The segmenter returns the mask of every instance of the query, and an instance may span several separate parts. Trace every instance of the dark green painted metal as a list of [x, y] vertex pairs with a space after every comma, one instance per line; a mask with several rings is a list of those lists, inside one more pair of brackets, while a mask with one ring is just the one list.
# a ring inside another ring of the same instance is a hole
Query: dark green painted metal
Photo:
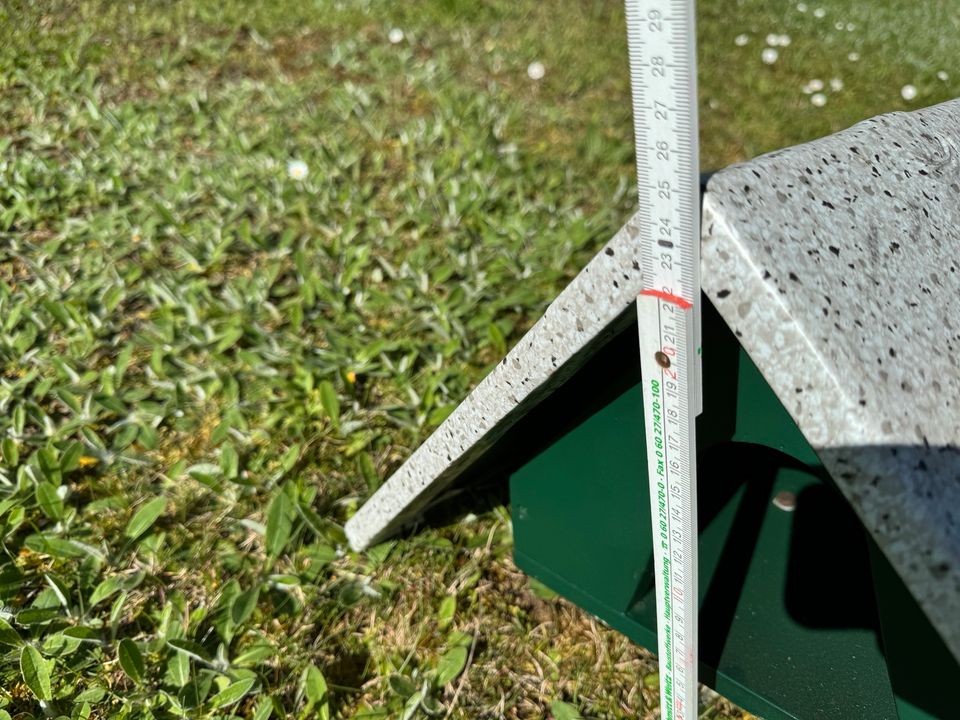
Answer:
[[[715, 313], [708, 307], [704, 315], [704, 413], [698, 420], [698, 481], [701, 680], [757, 715], [772, 720], [898, 718], [918, 720], [937, 716], [929, 696], [943, 691], [926, 687], [928, 697], [918, 706], [915, 692], [909, 701], [895, 697], [882, 646], [871, 566], [885, 562], [877, 552], [872, 557], [864, 530], [823, 471], [817, 457], [760, 374]], [[646, 483], [641, 390], [635, 384], [557, 439], [510, 477], [517, 565], [648, 649], [656, 649], [649, 501]], [[896, 592], [896, 574], [884, 578], [882, 589], [889, 592], [890, 617], [903, 612], [904, 597]], [[785, 490], [796, 493], [798, 510], [789, 514], [771, 505], [773, 494]], [[603, 381], [609, 382], [613, 371], [639, 381], [637, 362], [625, 360], [604, 370]], [[910, 663], [899, 663], [896, 675], [901, 679]], [[920, 714], [906, 714], [908, 705]]]
[[889, 673], [896, 692], [900, 720], [927, 720], [932, 717], [946, 719], [960, 717], [956, 693], [960, 685], [960, 666], [918, 606], [901, 580], [877, 546], [870, 542], [870, 555], [880, 620]]

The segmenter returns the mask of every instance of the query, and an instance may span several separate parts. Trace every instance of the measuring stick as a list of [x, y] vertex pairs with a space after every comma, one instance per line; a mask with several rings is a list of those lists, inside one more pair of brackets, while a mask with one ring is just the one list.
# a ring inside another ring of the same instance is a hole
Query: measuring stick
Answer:
[[625, 0], [633, 101], [640, 218], [641, 258], [644, 288], [637, 300], [655, 570], [661, 707], [661, 720], [696, 720], [698, 711], [697, 654], [697, 542], [695, 418], [701, 408], [700, 377], [699, 182], [695, 10], [694, 0]]

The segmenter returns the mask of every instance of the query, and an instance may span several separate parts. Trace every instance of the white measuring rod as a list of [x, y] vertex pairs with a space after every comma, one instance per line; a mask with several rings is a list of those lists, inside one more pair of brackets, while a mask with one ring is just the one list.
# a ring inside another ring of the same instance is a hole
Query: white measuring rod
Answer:
[[695, 10], [694, 0], [626, 0], [641, 228], [641, 261], [644, 288], [637, 302], [655, 567], [661, 710], [661, 720], [696, 720], [698, 711], [696, 446], [695, 419], [700, 410], [700, 222]]

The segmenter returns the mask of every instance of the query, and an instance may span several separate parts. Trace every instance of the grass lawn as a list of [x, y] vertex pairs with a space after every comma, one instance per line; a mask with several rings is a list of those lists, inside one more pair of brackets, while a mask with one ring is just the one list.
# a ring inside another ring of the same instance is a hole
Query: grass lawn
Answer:
[[[115, 2], [10, 0], [0, 8], [0, 718], [56, 717], [499, 718], [652, 717], [657, 705], [656, 665], [651, 656], [527, 579], [512, 566], [509, 512], [504, 508], [354, 555], [345, 547], [341, 525], [446, 416], [635, 207], [625, 34], [620, 0], [436, 0]], [[706, 170], [830, 132], [880, 112], [930, 104], [957, 95], [951, 70], [960, 47], [954, 3], [833, 0], [798, 4], [768, 0], [704, 0], [700, 5], [702, 159]], [[772, 66], [760, 61], [767, 33], [791, 36]], [[704, 717], [741, 718], [739, 710], [715, 698]], [[817, 78], [827, 103], [817, 108], [803, 87]], [[289, 160], [307, 163], [305, 179], [288, 177]], [[526, 75], [532, 61], [545, 64], [542, 81]], [[907, 84], [918, 92], [910, 103], [900, 93]]]

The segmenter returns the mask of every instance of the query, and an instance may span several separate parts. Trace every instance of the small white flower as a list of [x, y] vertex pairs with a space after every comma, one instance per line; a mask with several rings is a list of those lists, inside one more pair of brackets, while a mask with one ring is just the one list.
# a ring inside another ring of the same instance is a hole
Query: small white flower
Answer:
[[305, 162], [298, 160], [290, 160], [287, 164], [287, 173], [290, 178], [297, 181], [305, 179], [308, 174], [308, 167]]
[[381, 592], [370, 584], [369, 580], [365, 580], [361, 585], [361, 590], [363, 594], [369, 597], [376, 599], [381, 597]]
[[763, 50], [761, 56], [762, 61], [766, 64], [771, 65], [777, 61], [778, 57], [778, 52], [776, 49], [768, 47]]
[[853, 23], [847, 23], [846, 28], [847, 32], [854, 32], [857, 26]]
[[777, 44], [782, 47], [786, 47], [790, 45], [792, 41], [791, 37], [787, 34], [782, 34], [777, 37]]
[[720, 106], [720, 102], [715, 99], [710, 99], [708, 103], [708, 107], [712, 110], [717, 110]]
[[529, 64], [527, 70], [527, 74], [529, 78], [535, 81], [541, 80], [545, 75], [545, 68], [542, 62], [536, 61]]
[[938, 79], [945, 82], [949, 79], [949, 76], [947, 72], [941, 70], [937, 74]]
[[816, 107], [822, 107], [827, 103], [827, 98], [825, 94], [821, 93], [817, 93], [811, 96], [811, 103]]
[[915, 86], [911, 84], [907, 84], [901, 88], [901, 95], [903, 99], [907, 101], [911, 101], [916, 98], [917, 94], [917, 90]]
[[815, 9], [813, 13], [816, 18], [821, 19], [826, 16], [826, 10], [821, 7], [819, 7]]
[[774, 46], [778, 45], [779, 35], [771, 33], [766, 36], [766, 44], [769, 46]]
[[802, 2], [797, 4], [796, 8], [798, 12], [804, 13], [806, 12], [808, 8], [806, 4]]
[[843, 31], [845, 27], [844, 23], [840, 22], [836, 22], [834, 26], [836, 30], [841, 31]]
[[807, 83], [806, 89], [810, 91], [808, 94], [822, 91], [824, 87], [823, 81], [819, 79], [812, 79]]
[[742, 47], [748, 44], [749, 40], [749, 36], [745, 34], [739, 34], [734, 40], [735, 46]]
[[388, 38], [389, 42], [393, 44], [397, 44], [401, 43], [404, 39], [404, 33], [401, 29], [397, 28], [392, 28], [388, 34]]
[[847, 57], [847, 59], [851, 62], [855, 62], [859, 61], [860, 57], [860, 54], [856, 52], [850, 52]]
[[843, 81], [839, 78], [832, 78], [830, 81], [830, 86], [833, 91], [837, 92], [843, 89], [844, 85]]

